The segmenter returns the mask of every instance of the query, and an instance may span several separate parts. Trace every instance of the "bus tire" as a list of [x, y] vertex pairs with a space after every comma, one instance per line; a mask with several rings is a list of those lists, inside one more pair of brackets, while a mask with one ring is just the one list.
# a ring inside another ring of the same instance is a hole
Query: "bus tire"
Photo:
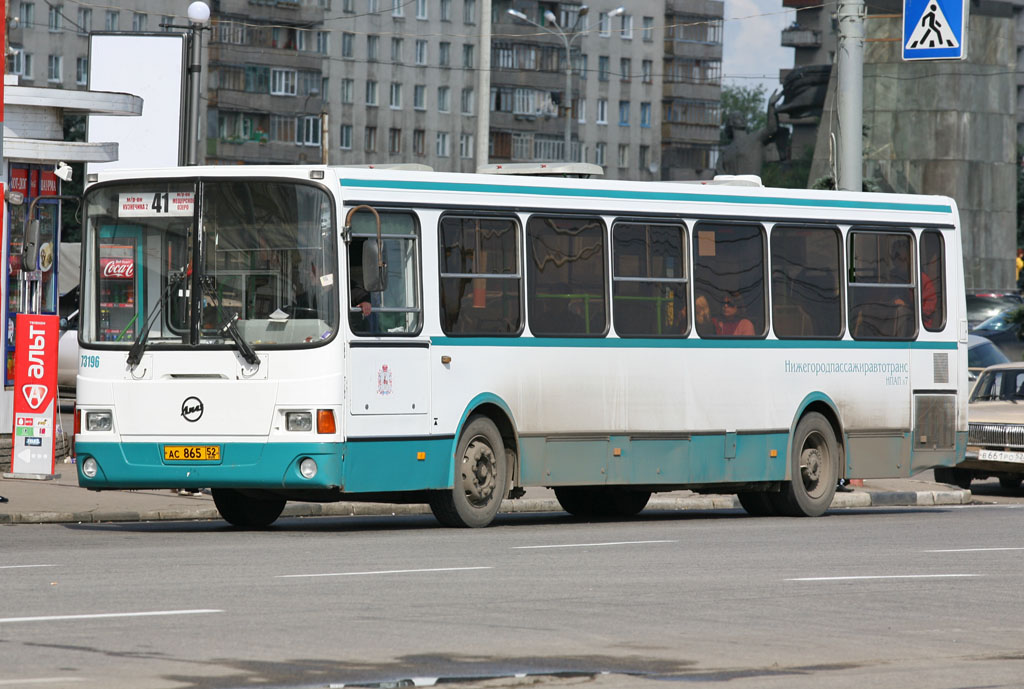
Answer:
[[824, 416], [816, 412], [809, 412], [798, 422], [792, 440], [790, 459], [791, 481], [784, 482], [781, 492], [772, 495], [772, 501], [777, 511], [783, 515], [801, 517], [822, 516], [831, 504], [835, 493], [839, 476], [841, 452], [832, 427]]
[[936, 482], [954, 485], [965, 490], [969, 489], [973, 479], [973, 473], [969, 470], [947, 467], [936, 467], [933, 472]]
[[606, 503], [609, 516], [630, 517], [637, 515], [645, 508], [651, 497], [651, 491], [633, 490], [626, 488], [611, 487], [606, 489], [608, 494]]
[[1005, 490], [1015, 490], [1021, 487], [1022, 477], [1018, 475], [1007, 475], [1005, 476], [1001, 476], [998, 480], [1001, 487]]
[[763, 492], [741, 492], [737, 493], [737, 497], [743, 509], [751, 516], [759, 517], [776, 516], [778, 512], [770, 494], [762, 491]]
[[471, 416], [460, 437], [455, 457], [455, 470], [454, 485], [451, 490], [433, 492], [429, 500], [431, 511], [441, 524], [448, 527], [477, 528], [489, 525], [495, 517], [506, 493], [509, 473], [503, 439], [494, 423], [487, 416]]
[[275, 496], [255, 497], [233, 489], [219, 488], [213, 488], [211, 492], [216, 507], [223, 518], [232, 525], [244, 528], [264, 528], [273, 523], [281, 514], [285, 506], [286, 500]]
[[631, 517], [640, 513], [646, 507], [652, 492], [621, 487], [556, 487], [554, 490], [556, 498], [563, 510], [576, 517], [586, 519], [597, 517]]
[[577, 518], [587, 519], [599, 514], [599, 492], [597, 488], [579, 487], [554, 487], [554, 493], [557, 501], [564, 511]]

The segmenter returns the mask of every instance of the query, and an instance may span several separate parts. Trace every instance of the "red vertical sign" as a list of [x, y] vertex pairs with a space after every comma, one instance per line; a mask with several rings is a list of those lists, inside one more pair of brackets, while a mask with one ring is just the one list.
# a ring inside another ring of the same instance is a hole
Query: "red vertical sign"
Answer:
[[15, 327], [16, 337], [14, 387], [12, 473], [51, 475], [55, 473], [55, 445], [54, 438], [57, 401], [57, 350], [59, 338], [59, 317], [55, 315], [18, 314]]

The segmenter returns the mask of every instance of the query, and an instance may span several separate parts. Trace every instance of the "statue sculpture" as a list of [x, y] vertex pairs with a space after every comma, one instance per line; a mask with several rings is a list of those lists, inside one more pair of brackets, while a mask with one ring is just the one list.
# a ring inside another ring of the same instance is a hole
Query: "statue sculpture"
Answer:
[[[760, 175], [765, 158], [765, 148], [768, 144], [776, 142], [780, 132], [776, 105], [782, 94], [782, 90], [776, 90], [768, 101], [766, 122], [765, 126], [752, 132], [748, 132], [745, 118], [740, 113], [729, 113], [727, 120], [726, 127], [731, 136], [731, 142], [721, 149], [716, 170], [720, 174], [749, 174]], [[780, 149], [779, 159], [785, 159], [783, 153]]]

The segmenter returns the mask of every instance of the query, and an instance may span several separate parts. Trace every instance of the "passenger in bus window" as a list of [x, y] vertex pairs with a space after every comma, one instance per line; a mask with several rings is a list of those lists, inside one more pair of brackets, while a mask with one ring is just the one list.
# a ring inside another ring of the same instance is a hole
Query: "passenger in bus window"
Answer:
[[739, 291], [732, 291], [724, 298], [722, 308], [722, 317], [716, 321], [715, 327], [717, 335], [734, 336], [751, 336], [755, 335], [753, 324], [750, 319], [745, 316], [745, 308]]

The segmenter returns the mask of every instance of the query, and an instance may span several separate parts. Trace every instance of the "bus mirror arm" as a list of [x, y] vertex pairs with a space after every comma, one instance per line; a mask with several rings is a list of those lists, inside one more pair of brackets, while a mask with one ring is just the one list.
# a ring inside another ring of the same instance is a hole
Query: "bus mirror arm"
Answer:
[[382, 236], [380, 215], [373, 207], [363, 204], [351, 208], [346, 215], [343, 233], [346, 242], [351, 241], [352, 231], [352, 217], [358, 210], [366, 210], [372, 213], [375, 219], [376, 229], [376, 243], [369, 241], [363, 241], [361, 262], [362, 268], [363, 288], [368, 292], [381, 292], [387, 289], [387, 263]]

